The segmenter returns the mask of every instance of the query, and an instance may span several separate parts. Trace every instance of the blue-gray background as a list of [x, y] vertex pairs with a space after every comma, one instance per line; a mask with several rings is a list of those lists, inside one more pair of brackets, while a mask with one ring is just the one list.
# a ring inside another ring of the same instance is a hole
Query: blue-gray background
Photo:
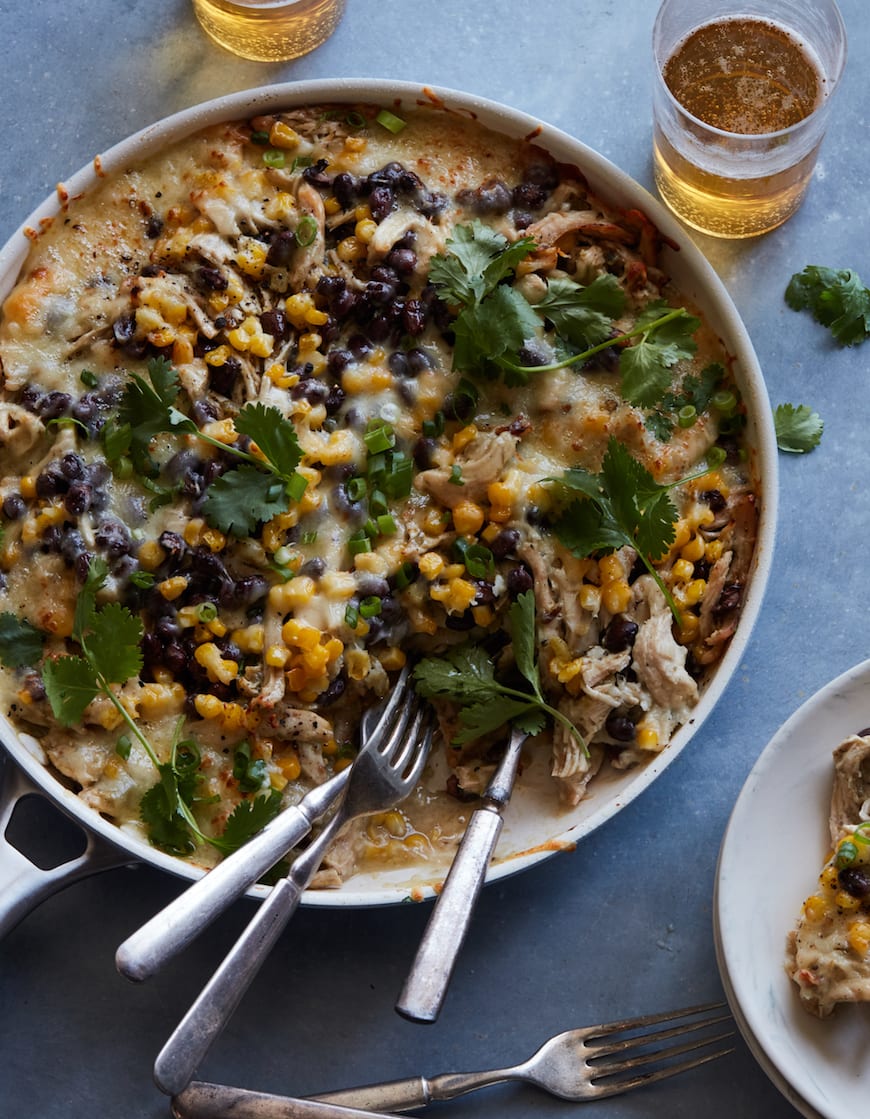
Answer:
[[[522, 1059], [550, 1034], [568, 1027], [722, 996], [711, 933], [715, 860], [731, 807], [756, 757], [779, 725], [822, 684], [867, 656], [866, 603], [868, 357], [870, 350], [836, 351], [820, 328], [786, 308], [781, 297], [790, 275], [810, 263], [856, 268], [870, 282], [866, 75], [870, 61], [870, 30], [862, 0], [841, 0], [850, 40], [850, 58], [809, 198], [788, 225], [758, 241], [730, 244], [697, 238], [727, 286], [752, 336], [773, 401], [809, 402], [826, 420], [822, 446], [808, 457], [781, 457], [781, 519], [772, 576], [761, 620], [719, 707], [684, 753], [644, 795], [576, 850], [486, 890], [442, 1015], [435, 1027], [414, 1026], [391, 1010], [429, 911], [425, 906], [362, 912], [302, 910], [271, 957], [202, 1071], [205, 1077], [269, 1091], [303, 1093], [404, 1074], [476, 1067]], [[0, 240], [4, 240], [55, 184], [117, 141], [155, 119], [222, 93], [277, 81], [338, 76], [382, 77], [431, 82], [501, 100], [573, 133], [651, 189], [649, 43], [655, 0], [509, 0], [486, 4], [457, 0], [351, 0], [337, 33], [321, 49], [298, 61], [268, 66], [233, 58], [204, 37], [186, 0], [0, 0], [0, 120]], [[115, 975], [113, 956], [117, 943], [180, 890], [179, 882], [148, 869], [113, 871], [73, 886], [32, 913], [0, 946], [0, 1116], [69, 1119], [96, 1115], [149, 1119], [168, 1112], [149, 1075], [157, 1051], [253, 909], [246, 900], [159, 978], [137, 988]], [[734, 1056], [658, 1088], [584, 1108], [590, 1118], [638, 1116], [781, 1119], [795, 1114], [739, 1042]], [[439, 1108], [445, 1115], [564, 1116], [571, 1106], [530, 1089], [504, 1087]], [[23, 830], [35, 838], [43, 826], [35, 821]]]

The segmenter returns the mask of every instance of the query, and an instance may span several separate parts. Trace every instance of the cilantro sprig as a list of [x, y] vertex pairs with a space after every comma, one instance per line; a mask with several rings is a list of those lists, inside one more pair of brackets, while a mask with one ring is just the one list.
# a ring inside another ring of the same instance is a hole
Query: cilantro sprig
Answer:
[[664, 555], [673, 543], [678, 512], [669, 495], [675, 486], [707, 472], [707, 468], [671, 484], [660, 485], [640, 462], [632, 456], [626, 447], [611, 436], [598, 475], [579, 468], [567, 469], [559, 479], [545, 479], [556, 482], [577, 497], [555, 519], [553, 529], [560, 542], [576, 556], [583, 558], [599, 553], [607, 554], [625, 546], [633, 547], [662, 592], [677, 623], [681, 620], [676, 602], [652, 562]]
[[778, 404], [774, 413], [774, 422], [777, 445], [779, 449], [786, 452], [800, 454], [809, 452], [819, 445], [824, 429], [824, 424], [820, 416], [807, 405], [794, 405], [787, 403]]
[[[625, 294], [615, 277], [606, 273], [584, 286], [564, 276], [551, 279], [543, 299], [531, 305], [517, 288], [508, 283], [519, 263], [536, 247], [533, 238], [525, 237], [511, 242], [475, 218], [471, 224], [458, 226], [447, 244], [448, 252], [432, 258], [429, 276], [441, 299], [454, 310], [454, 368], [486, 376], [501, 374], [508, 385], [525, 384], [531, 375], [580, 364], [612, 346], [618, 347], [623, 397], [630, 403], [646, 407], [655, 404], [669, 388], [674, 364], [695, 354], [697, 347], [692, 337], [701, 321], [683, 308], [674, 308], [661, 300], [648, 304], [628, 331], [616, 332], [613, 325], [625, 309]], [[553, 330], [552, 361], [530, 366], [521, 360], [521, 352], [531, 342], [544, 341]]]
[[535, 598], [531, 590], [519, 595], [510, 608], [509, 617], [516, 667], [529, 688], [515, 687], [497, 680], [490, 656], [478, 645], [467, 643], [451, 648], [444, 656], [423, 658], [414, 668], [414, 678], [417, 689], [425, 698], [447, 698], [458, 705], [460, 728], [453, 741], [457, 745], [462, 745], [511, 723], [532, 735], [542, 731], [548, 717], [566, 727], [585, 750], [585, 741], [570, 720], [547, 702], [542, 689], [536, 651]]
[[44, 633], [27, 621], [8, 611], [3, 611], [0, 615], [0, 661], [7, 667], [16, 668], [35, 665], [41, 658], [43, 649]]
[[80, 723], [88, 704], [101, 693], [110, 701], [148, 756], [158, 775], [158, 782], [143, 795], [139, 813], [153, 844], [175, 855], [191, 854], [197, 842], [206, 842], [228, 854], [276, 815], [280, 807], [280, 794], [273, 790], [251, 802], [242, 801], [231, 815], [221, 837], [208, 837], [202, 832], [193, 813], [199, 779], [200, 752], [192, 739], [180, 740], [181, 719], [177, 726], [169, 761], [161, 762], [150, 742], [111, 685], [121, 685], [140, 674], [143, 662], [140, 644], [143, 633], [142, 622], [124, 606], [111, 602], [98, 606], [97, 598], [108, 577], [108, 566], [101, 558], [92, 559], [86, 580], [78, 596], [71, 635], [81, 650], [80, 655], [64, 655], [45, 661], [42, 672], [46, 695], [56, 720], [65, 727]]
[[842, 346], [852, 346], [864, 342], [870, 334], [870, 290], [863, 285], [858, 274], [852, 270], [839, 270], [818, 266], [810, 266], [792, 276], [785, 293], [786, 304], [795, 311], [808, 310], [819, 323], [829, 329], [835, 341]]
[[247, 403], [234, 419], [235, 431], [253, 441], [257, 449], [256, 454], [222, 442], [200, 430], [196, 423], [176, 407], [180, 386], [176, 372], [164, 358], [153, 358], [148, 363], [148, 379], [132, 371], [119, 411], [119, 424], [110, 428], [113, 458], [128, 454], [135, 469], [146, 478], [154, 478], [159, 471], [150, 454], [151, 443], [157, 434], [168, 433], [190, 435], [236, 458], [241, 465], [224, 473], [209, 486], [203, 506], [203, 514], [212, 526], [238, 537], [250, 536], [258, 524], [285, 510], [289, 502], [298, 501], [306, 490], [307, 480], [296, 470], [302, 458], [294, 427], [277, 408], [259, 403]]

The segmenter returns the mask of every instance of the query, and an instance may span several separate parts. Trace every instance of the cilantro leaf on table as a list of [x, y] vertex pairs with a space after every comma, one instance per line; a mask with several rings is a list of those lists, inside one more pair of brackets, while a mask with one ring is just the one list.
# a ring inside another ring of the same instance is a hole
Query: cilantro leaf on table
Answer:
[[819, 415], [806, 405], [795, 406], [787, 403], [777, 405], [774, 414], [774, 422], [777, 445], [780, 450], [792, 453], [807, 453], [819, 445], [825, 425]]
[[43, 632], [27, 621], [10, 612], [1, 612], [0, 617], [0, 662], [9, 667], [14, 668], [35, 665], [42, 656], [44, 637]]
[[851, 270], [836, 270], [819, 266], [808, 266], [801, 272], [793, 275], [786, 289], [785, 300], [788, 306], [796, 311], [809, 310], [816, 321], [829, 329], [836, 342], [844, 347], [862, 343], [870, 334], [870, 291], [862, 283], [857, 273]]
[[509, 617], [517, 668], [531, 688], [528, 692], [498, 681], [490, 656], [480, 646], [467, 643], [451, 648], [443, 656], [423, 658], [414, 669], [415, 684], [420, 694], [428, 698], [442, 697], [453, 701], [460, 709], [460, 729], [454, 739], [455, 745], [464, 745], [513, 721], [529, 734], [539, 733], [548, 716], [564, 725], [585, 749], [585, 744], [577, 728], [560, 712], [547, 703], [542, 692], [536, 657], [535, 599], [532, 590], [519, 595], [511, 606]]
[[583, 559], [597, 552], [608, 553], [627, 545], [636, 549], [639, 557], [660, 588], [675, 618], [679, 621], [679, 613], [673, 598], [651, 562], [666, 552], [674, 540], [677, 511], [669, 496], [672, 485], [659, 485], [646, 468], [620, 443], [611, 436], [603, 459], [601, 472], [597, 475], [578, 469], [566, 470], [555, 482], [582, 496], [560, 513], [552, 526], [556, 536], [571, 553]]

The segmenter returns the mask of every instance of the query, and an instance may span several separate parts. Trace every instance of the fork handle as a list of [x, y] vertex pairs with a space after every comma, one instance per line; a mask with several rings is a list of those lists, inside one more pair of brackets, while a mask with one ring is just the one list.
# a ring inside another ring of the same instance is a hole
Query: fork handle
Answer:
[[305, 836], [310, 829], [313, 821], [325, 812], [346, 785], [350, 772], [348, 767], [308, 794], [299, 805], [286, 809], [257, 835], [198, 880], [121, 944], [116, 953], [116, 967], [121, 974], [134, 981], [146, 980], [185, 947]]
[[528, 736], [525, 732], [514, 729], [502, 760], [485, 794], [485, 803], [473, 813], [456, 853], [453, 863], [435, 904], [409, 975], [396, 1006], [397, 1011], [406, 1018], [422, 1022], [434, 1022], [439, 1014], [454, 967], [467, 933], [472, 915], [503, 825], [502, 812], [509, 800], [518, 768], [522, 746]]
[[302, 893], [309, 883], [333, 839], [348, 818], [340, 807], [318, 836], [294, 862], [289, 875], [276, 883], [236, 943], [221, 963], [166, 1043], [155, 1061], [154, 1079], [159, 1088], [169, 1095], [179, 1094], [190, 1082], [197, 1067], [220, 1034], [298, 905]]

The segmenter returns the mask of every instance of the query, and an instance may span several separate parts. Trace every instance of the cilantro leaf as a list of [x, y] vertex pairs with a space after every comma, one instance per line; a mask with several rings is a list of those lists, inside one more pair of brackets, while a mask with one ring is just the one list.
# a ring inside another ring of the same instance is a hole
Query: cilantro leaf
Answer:
[[107, 682], [121, 684], [140, 673], [143, 662], [142, 654], [139, 644], [143, 635], [143, 627], [139, 618], [133, 616], [129, 610], [117, 603], [108, 603], [93, 615], [91, 630], [86, 639], [87, 657]]
[[246, 740], [238, 745], [234, 752], [233, 776], [238, 783], [239, 790], [245, 793], [258, 792], [268, 780], [268, 772], [265, 760], [261, 758], [252, 759], [250, 743]]
[[559, 540], [573, 554], [582, 558], [598, 552], [610, 552], [627, 545], [636, 549], [640, 558], [661, 589], [675, 618], [680, 618], [673, 598], [652, 564], [652, 560], [664, 554], [674, 540], [677, 511], [669, 496], [671, 486], [658, 484], [642, 464], [631, 455], [628, 449], [611, 436], [603, 459], [601, 472], [596, 476], [579, 469], [565, 471], [557, 481], [571, 491], [581, 493], [584, 500], [574, 502], [556, 518], [553, 528]]
[[516, 353], [522, 346], [525, 340], [533, 335], [540, 325], [540, 321], [530, 305], [521, 294], [509, 286], [498, 287], [482, 304], [474, 304], [464, 309], [454, 321], [454, 368], [466, 371], [485, 372], [490, 363], [507, 353]]
[[1, 612], [0, 617], [0, 662], [9, 667], [16, 668], [36, 664], [42, 655], [44, 634], [29, 622], [9, 612]]
[[809, 406], [784, 403], [777, 406], [774, 415], [774, 421], [777, 445], [780, 450], [792, 453], [807, 453], [819, 445], [824, 429], [823, 421]]
[[196, 431], [196, 425], [173, 407], [180, 388], [177, 373], [163, 357], [149, 360], [148, 371], [151, 383], [135, 371], [130, 374], [130, 380], [126, 387], [119, 414], [121, 425], [129, 425], [130, 433], [129, 451], [135, 467], [141, 474], [152, 475], [157, 471], [149, 452], [151, 441], [159, 433], [170, 431]]
[[232, 812], [220, 837], [211, 837], [208, 842], [217, 848], [225, 855], [234, 852], [276, 817], [281, 809], [281, 794], [272, 788], [268, 793], [241, 801]]
[[449, 254], [441, 254], [431, 259], [429, 277], [434, 286], [444, 289], [439, 294], [444, 301], [465, 304], [478, 304], [497, 287], [533, 249], [535, 244], [533, 238], [521, 238], [513, 242], [475, 218], [469, 225], [457, 225], [447, 243]]
[[253, 534], [259, 523], [285, 511], [288, 503], [287, 486], [286, 481], [245, 462], [240, 466], [223, 474], [208, 488], [203, 506], [204, 515], [210, 524], [222, 531], [242, 538]]
[[609, 273], [596, 277], [586, 288], [568, 279], [550, 279], [545, 297], [535, 304], [535, 310], [546, 315], [562, 338], [583, 349], [590, 348], [609, 338], [612, 331], [612, 320], [618, 317], [624, 309], [625, 295], [616, 277]]
[[179, 799], [177, 781], [170, 763], [158, 767], [161, 779], [144, 794], [140, 802], [139, 810], [140, 818], [146, 826], [150, 843], [170, 854], [181, 856], [189, 855], [195, 850], [196, 844], [187, 819], [179, 810]]
[[47, 660], [42, 669], [42, 676], [46, 694], [55, 717], [63, 726], [71, 726], [81, 721], [84, 711], [100, 690], [93, 668], [84, 657], [74, 656], [65, 656], [54, 659]]
[[691, 358], [697, 350], [697, 345], [691, 337], [700, 325], [700, 320], [681, 308], [670, 314], [664, 301], [656, 301], [645, 308], [632, 332], [641, 332], [640, 341], [623, 349], [620, 355], [620, 371], [622, 382], [622, 396], [630, 403], [649, 407], [662, 397], [670, 385], [672, 377], [671, 369], [679, 360]]
[[857, 273], [851, 270], [836, 270], [819, 266], [808, 266], [801, 272], [793, 275], [786, 289], [785, 301], [792, 310], [809, 310], [817, 322], [829, 329], [836, 342], [844, 347], [862, 343], [870, 334], [870, 290], [863, 286]]
[[496, 677], [492, 662], [481, 646], [468, 643], [450, 648], [443, 656], [424, 658], [414, 668], [414, 679], [417, 691], [426, 698], [447, 698], [460, 706], [460, 729], [453, 740], [459, 746], [492, 732], [513, 721], [528, 733], [536, 733], [543, 728], [547, 716], [563, 724], [585, 749], [585, 744], [577, 728], [560, 712], [548, 704], [542, 695], [535, 656], [536, 640], [535, 603], [533, 591], [519, 596], [510, 613], [512, 635], [517, 667], [534, 690], [528, 692], [503, 684]]
[[244, 405], [236, 417], [234, 423], [236, 431], [251, 438], [268, 461], [275, 473], [288, 478], [293, 475], [301, 460], [302, 454], [294, 428], [277, 408], [258, 403]]

